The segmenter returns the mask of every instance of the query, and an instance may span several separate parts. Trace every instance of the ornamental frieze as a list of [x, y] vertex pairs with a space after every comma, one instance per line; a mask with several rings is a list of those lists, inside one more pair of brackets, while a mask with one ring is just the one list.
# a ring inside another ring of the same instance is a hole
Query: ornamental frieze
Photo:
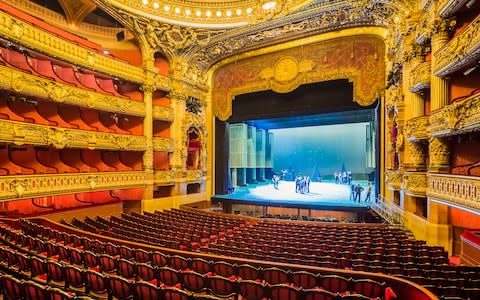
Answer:
[[402, 176], [402, 182], [401, 187], [407, 195], [415, 196], [420, 197], [425, 197], [427, 188], [427, 178], [426, 173], [422, 172], [405, 172]]
[[222, 120], [228, 119], [232, 112], [232, 100], [235, 96], [259, 91], [272, 90], [283, 93], [288, 92], [303, 84], [342, 79], [347, 79], [353, 83], [353, 101], [365, 106], [370, 105], [383, 94], [385, 78], [385, 65], [381, 59], [385, 54], [385, 45], [381, 39], [370, 36], [355, 36], [335, 39], [283, 50], [238, 61], [219, 68], [212, 76], [213, 83], [212, 100], [215, 115]]
[[36, 175], [6, 176], [0, 176], [0, 200], [5, 200], [37, 197], [54, 195], [106, 190], [117, 189], [140, 188], [145, 186], [145, 173], [140, 170], [135, 172], [109, 172], [87, 173], [40, 174]]
[[144, 116], [145, 112], [144, 103], [103, 94], [65, 84], [52, 81], [45, 78], [36, 76], [19, 71], [15, 69], [0, 65], [0, 89], [8, 90], [12, 90], [18, 93], [38, 98], [48, 99], [56, 102], [89, 108], [104, 111], [113, 112], [136, 116]]
[[462, 134], [470, 132], [479, 131], [480, 129], [480, 93], [478, 93], [460, 102], [455, 102], [446, 106], [439, 110], [434, 111], [430, 116], [429, 121], [429, 130], [432, 136], [441, 137]]
[[0, 120], [0, 142], [11, 143], [18, 145], [22, 145], [26, 144], [44, 146], [52, 146], [58, 149], [69, 148], [80, 148], [113, 150], [140, 151], [146, 150], [146, 138], [142, 136], [115, 134], [57, 127], [28, 123], [6, 120]]
[[405, 130], [404, 130], [406, 137], [407, 140], [411, 142], [415, 142], [424, 141], [428, 140], [429, 134], [428, 129], [429, 121], [429, 117], [427, 116], [421, 116], [423, 117], [418, 117], [413, 119], [407, 120], [405, 124]]
[[153, 149], [154, 151], [165, 152], [173, 152], [173, 140], [169, 138], [155, 137], [153, 137]]
[[155, 171], [154, 176], [154, 184], [158, 186], [167, 186], [175, 184], [175, 176], [174, 171], [170, 170], [167, 170], [163, 171]]
[[77, 45], [55, 35], [42, 30], [28, 23], [14, 17], [4, 12], [0, 11], [0, 34], [2, 37], [55, 58], [68, 62], [74, 65], [81, 66], [85, 68], [109, 75], [139, 83], [143, 82], [145, 76], [144, 71], [141, 67], [134, 66], [123, 61], [109, 57], [92, 50]]
[[448, 203], [452, 203], [473, 209], [480, 210], [480, 178], [471, 176], [463, 176], [447, 174], [428, 174], [428, 185], [427, 196]]
[[480, 16], [477, 16], [475, 20], [470, 23], [463, 31], [449, 41], [445, 46], [435, 53], [432, 54], [436, 56], [436, 65], [432, 66], [436, 75], [440, 77], [444, 77], [465, 67], [476, 63], [480, 56]]
[[188, 170], [187, 169], [186, 174], [185, 182], [191, 182], [189, 183], [195, 182], [199, 182], [203, 179], [205, 175], [203, 170]]
[[409, 89], [412, 93], [416, 93], [421, 91], [430, 87], [431, 75], [431, 61], [427, 61], [420, 64], [411, 70], [410, 75], [410, 85]]
[[173, 113], [173, 109], [170, 107], [161, 106], [157, 105], [154, 105], [152, 108], [152, 116], [154, 120], [167, 121], [173, 121], [174, 118]]
[[401, 175], [399, 171], [397, 170], [387, 170], [385, 173], [385, 183], [388, 187], [389, 188], [393, 190], [400, 190], [401, 182]]

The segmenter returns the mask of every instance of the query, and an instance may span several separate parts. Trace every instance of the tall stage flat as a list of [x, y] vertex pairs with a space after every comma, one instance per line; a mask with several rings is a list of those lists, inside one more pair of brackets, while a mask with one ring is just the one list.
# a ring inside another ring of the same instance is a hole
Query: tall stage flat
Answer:
[[[310, 192], [303, 194], [295, 192], [295, 182], [289, 181], [280, 181], [277, 189], [270, 183], [264, 183], [238, 188], [231, 194], [221, 195], [215, 195], [211, 198], [213, 203], [247, 204], [265, 206], [287, 207], [294, 208], [303, 208], [325, 210], [356, 211], [364, 211], [370, 207], [370, 202], [365, 202], [367, 181], [356, 181], [355, 184], [359, 183], [365, 190], [361, 193], [361, 202], [354, 202], [350, 195], [351, 190], [349, 185], [338, 184], [326, 182], [312, 182], [310, 185]], [[372, 185], [371, 201], [374, 201], [375, 193]]]

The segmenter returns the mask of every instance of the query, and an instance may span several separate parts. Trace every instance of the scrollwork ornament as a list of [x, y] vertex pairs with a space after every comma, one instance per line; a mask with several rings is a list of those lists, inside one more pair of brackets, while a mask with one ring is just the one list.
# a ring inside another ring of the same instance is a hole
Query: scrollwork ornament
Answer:
[[450, 153], [449, 148], [447, 143], [448, 142], [441, 138], [430, 137], [429, 142], [429, 150], [430, 164], [431, 166], [444, 165], [449, 165], [449, 159]]

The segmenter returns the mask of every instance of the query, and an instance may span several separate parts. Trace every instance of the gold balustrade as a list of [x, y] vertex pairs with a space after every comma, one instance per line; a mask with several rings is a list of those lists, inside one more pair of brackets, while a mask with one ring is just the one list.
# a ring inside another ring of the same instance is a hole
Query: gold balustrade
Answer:
[[438, 7], [439, 15], [443, 17], [448, 17], [453, 15], [469, 1], [470, 0], [438, 0]]
[[428, 189], [427, 193], [428, 197], [434, 198], [445, 203], [451, 203], [469, 208], [480, 210], [480, 177], [465, 176], [446, 174], [428, 174]]
[[427, 61], [416, 66], [410, 73], [410, 85], [409, 90], [414, 93], [416, 93], [424, 89], [426, 89], [430, 87], [431, 74], [431, 62]]
[[442, 48], [433, 54], [436, 58], [436, 65], [432, 66], [434, 69], [435, 75], [442, 77], [446, 76], [467, 66], [476, 63], [480, 56], [480, 16], [477, 16], [463, 31], [453, 38]]
[[30, 175], [0, 176], [0, 200], [9, 200], [13, 199], [38, 197], [54, 195], [115, 189], [140, 188], [145, 186], [145, 173], [142, 171], [134, 172], [108, 172], [86, 173], [46, 174]]
[[160, 186], [164, 186], [173, 185], [175, 182], [175, 175], [174, 171], [168, 170], [164, 170], [166, 171], [155, 171], [154, 176], [154, 184]]
[[[78, 45], [65, 39], [36, 27], [34, 25], [12, 16], [7, 13], [0, 11], [0, 35], [9, 40], [17, 43], [55, 58], [95, 71], [139, 83], [143, 83], [145, 79], [145, 73], [143, 68], [132, 65], [119, 59], [115, 59]], [[169, 80], [166, 76], [157, 75], [157, 88], [168, 90]]]
[[170, 107], [155, 105], [153, 106], [152, 116], [154, 120], [168, 121], [172, 122], [174, 117], [173, 114], [173, 109]]
[[6, 120], [1, 119], [0, 122], [0, 142], [9, 143], [13, 143], [17, 145], [29, 144], [33, 145], [46, 146], [52, 145], [56, 148], [81, 148], [96, 149], [115, 150], [144, 151], [146, 148], [146, 138], [142, 136], [128, 135], [107, 133], [91, 131], [65, 128], [50, 126], [21, 122]]
[[448, 105], [441, 109], [434, 111], [430, 116], [428, 130], [432, 136], [439, 137], [457, 135], [480, 130], [480, 92], [460, 102], [456, 102]]
[[154, 151], [167, 152], [173, 152], [173, 141], [171, 138], [153, 137], [153, 149]]
[[32, 75], [15, 69], [0, 65], [0, 89], [10, 90], [32, 97], [48, 99], [55, 102], [84, 107], [103, 111], [114, 112], [136, 116], [145, 116], [145, 108], [143, 102], [134, 101], [122, 98], [107, 95], [76, 87], [66, 84], [55, 82], [42, 77]]
[[385, 183], [389, 189], [394, 190], [400, 190], [401, 186], [401, 175], [399, 171], [397, 170], [387, 170], [385, 173]]
[[425, 197], [427, 188], [427, 177], [425, 172], [406, 172], [402, 174], [402, 180], [401, 187], [405, 194], [412, 196], [421, 197]]
[[406, 121], [405, 126], [405, 134], [408, 141], [413, 142], [425, 141], [428, 140], [428, 135], [429, 117], [427, 116], [421, 116], [423, 117], [419, 117], [411, 119]]

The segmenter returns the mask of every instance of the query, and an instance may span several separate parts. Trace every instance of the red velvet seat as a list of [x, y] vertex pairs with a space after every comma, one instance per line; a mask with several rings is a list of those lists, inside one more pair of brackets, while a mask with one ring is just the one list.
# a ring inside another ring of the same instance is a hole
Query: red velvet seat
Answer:
[[139, 248], [135, 250], [135, 260], [138, 262], [142, 263], [146, 263], [151, 261], [151, 252]]
[[104, 273], [109, 274], [113, 274], [117, 272], [117, 262], [115, 258], [107, 254], [101, 254], [97, 256], [100, 264], [100, 268], [103, 274]]
[[119, 259], [118, 262], [117, 275], [121, 276], [130, 280], [134, 278], [136, 273], [136, 268], [135, 264], [131, 261], [124, 259]]
[[136, 299], [151, 300], [156, 300], [161, 299], [162, 295], [162, 292], [160, 288], [148, 282], [142, 281], [138, 281], [134, 284], [135, 296], [136, 294]]
[[111, 275], [109, 278], [110, 293], [109, 297], [113, 297], [113, 299], [124, 300], [130, 299], [134, 299], [134, 291], [133, 282], [122, 277]]
[[1, 278], [4, 296], [9, 300], [23, 300], [24, 293], [22, 284], [20, 280], [10, 275], [3, 275]]
[[277, 284], [269, 287], [270, 293], [270, 298], [273, 300], [295, 300], [300, 299], [300, 294], [298, 289], [289, 285], [285, 284]]
[[159, 280], [164, 284], [168, 286], [174, 286], [180, 283], [181, 281], [181, 276], [179, 272], [178, 272], [174, 269], [167, 267], [161, 267], [163, 268], [159, 268], [158, 275]]
[[67, 289], [71, 291], [80, 293], [84, 294], [87, 292], [86, 275], [85, 271], [83, 269], [76, 267], [72, 265], [67, 265], [65, 268], [66, 280], [67, 284]]
[[153, 251], [155, 252], [152, 252], [152, 264], [157, 267], [161, 267], [166, 266], [169, 264], [169, 255], [157, 251]]
[[53, 260], [47, 260], [46, 264], [47, 268], [47, 281], [48, 285], [52, 286], [61, 287], [65, 287], [66, 283], [65, 279], [66, 279], [65, 267], [64, 265]]
[[169, 264], [170, 267], [176, 270], [185, 270], [189, 268], [189, 259], [178, 255], [174, 255], [170, 257]]
[[207, 281], [206, 276], [201, 274], [194, 271], [183, 271], [182, 274], [182, 288], [183, 288], [189, 291], [197, 293], [205, 291], [207, 288]]
[[274, 267], [272, 268], [267, 268], [263, 270], [263, 279], [268, 283], [273, 285], [275, 284], [279, 284], [288, 283], [289, 281], [289, 276], [288, 272], [278, 268]]
[[227, 278], [235, 275], [236, 271], [236, 265], [223, 261], [215, 261], [213, 265], [213, 272], [217, 275], [225, 277], [227, 277]]
[[159, 299], [172, 300], [190, 300], [191, 296], [191, 293], [189, 293], [180, 289], [174, 288], [163, 288], [162, 291], [162, 296], [164, 297]]
[[292, 279], [292, 283], [298, 287], [300, 287], [303, 289], [311, 289], [317, 286], [317, 275], [306, 271], [295, 271], [297, 272], [293, 272], [291, 277]]
[[133, 260], [135, 257], [135, 250], [124, 245], [120, 245], [119, 248], [119, 253], [121, 258], [128, 260]]
[[87, 270], [86, 275], [88, 291], [89, 296], [91, 296], [97, 299], [109, 299], [109, 281], [107, 277], [100, 273], [91, 270]]
[[349, 280], [341, 276], [335, 275], [325, 275], [320, 279], [321, 283], [321, 286], [327, 290], [336, 293], [342, 293], [346, 292], [350, 290], [350, 284]]
[[236, 295], [237, 293], [237, 287], [236, 282], [224, 277], [220, 276], [214, 276], [208, 278], [209, 284], [209, 292], [219, 297], [224, 298], [232, 297]]

